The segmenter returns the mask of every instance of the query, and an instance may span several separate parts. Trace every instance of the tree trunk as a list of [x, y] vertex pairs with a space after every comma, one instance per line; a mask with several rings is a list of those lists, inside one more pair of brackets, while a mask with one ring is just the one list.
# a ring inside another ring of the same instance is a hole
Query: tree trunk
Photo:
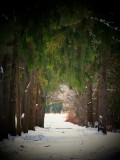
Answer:
[[1, 128], [0, 135], [0, 140], [3, 140], [4, 138], [8, 138], [8, 126], [9, 104], [10, 90], [10, 86], [11, 70], [11, 55], [7, 54], [3, 55], [5, 54], [0, 54], [0, 67], [4, 68], [3, 69], [3, 72], [2, 76], [0, 71], [0, 130]]
[[93, 114], [92, 101], [92, 82], [90, 82], [87, 87], [87, 122], [88, 122], [87, 126], [89, 127], [89, 126], [93, 127]]
[[25, 65], [24, 70], [24, 77], [25, 81], [24, 79], [25, 83], [24, 81], [25, 84], [23, 92], [23, 101], [22, 99], [23, 103], [22, 102], [23, 106], [23, 115], [24, 113], [22, 120], [23, 124], [22, 122], [23, 127], [22, 125], [23, 131], [24, 133], [28, 133], [29, 125], [29, 115], [30, 101], [30, 94], [29, 96], [30, 92], [30, 84], [29, 73], [27, 68]]
[[0, 79], [0, 130], [1, 128], [0, 135], [0, 141], [3, 140], [3, 81], [4, 80]]
[[40, 90], [40, 88], [38, 83], [37, 84], [36, 98], [36, 107], [35, 120], [35, 125], [41, 127], [41, 122], [40, 118], [41, 106], [40, 93], [41, 95]]
[[35, 79], [34, 70], [31, 75], [30, 82], [31, 83], [30, 86], [30, 112], [29, 117], [30, 115], [29, 124], [29, 129], [31, 130], [35, 130], [35, 116], [36, 102], [36, 92], [35, 83]]
[[98, 101], [99, 97], [98, 99], [99, 95], [99, 91], [97, 90], [99, 90], [97, 86], [96, 100], [96, 107], [95, 111], [96, 109], [95, 120], [96, 121], [98, 122], [98, 118], [99, 120], [98, 115]]
[[44, 127], [44, 121], [45, 111], [46, 101], [46, 97], [43, 93], [42, 91], [41, 96], [41, 127]]
[[44, 127], [44, 122], [45, 108], [45, 97], [43, 97], [42, 92], [40, 92], [38, 98], [39, 98], [38, 101], [37, 105], [38, 104], [36, 111], [36, 125], [40, 127]]
[[4, 71], [3, 86], [3, 125], [4, 123], [3, 132], [4, 138], [8, 138], [8, 121], [9, 115], [8, 117], [9, 113], [9, 106], [10, 90], [10, 83], [11, 67], [11, 59], [10, 55], [5, 55], [4, 58], [3, 65]]
[[13, 45], [13, 49], [12, 64], [12, 70], [11, 74], [10, 87], [10, 94], [9, 109], [9, 132], [12, 136], [16, 136], [16, 125], [15, 121], [16, 111], [16, 64], [17, 58], [18, 46], [17, 41], [15, 38]]
[[39, 76], [38, 70], [36, 68], [36, 105], [35, 120], [36, 120], [35, 123], [36, 126], [43, 127], [43, 119], [42, 116], [43, 118], [42, 107], [42, 94], [40, 85]]
[[16, 68], [16, 93], [17, 91], [16, 98], [16, 107], [17, 121], [17, 130], [16, 130], [18, 135], [21, 136], [21, 101], [20, 86], [20, 78], [19, 63], [19, 58], [17, 55], [16, 63], [17, 61]]
[[106, 115], [107, 99], [107, 80], [106, 82], [107, 71], [106, 58], [105, 54], [103, 55], [102, 53], [100, 61], [100, 72], [99, 81], [98, 96], [98, 110], [99, 120], [98, 131], [101, 130], [103, 130], [101, 131], [105, 134], [107, 134], [106, 125]]

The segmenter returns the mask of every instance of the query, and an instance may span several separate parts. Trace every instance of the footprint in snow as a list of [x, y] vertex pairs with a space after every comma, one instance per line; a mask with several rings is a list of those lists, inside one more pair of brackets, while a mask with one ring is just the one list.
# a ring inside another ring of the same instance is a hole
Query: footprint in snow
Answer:
[[19, 147], [24, 148], [24, 146], [22, 145]]
[[48, 146], [43, 146], [45, 147], [49, 147], [51, 145], [46, 145]]

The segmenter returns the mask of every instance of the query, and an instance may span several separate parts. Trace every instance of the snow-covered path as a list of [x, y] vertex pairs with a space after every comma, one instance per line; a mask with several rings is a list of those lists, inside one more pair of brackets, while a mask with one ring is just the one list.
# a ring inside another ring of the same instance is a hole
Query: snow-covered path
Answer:
[[85, 160], [116, 160], [120, 159], [120, 133], [110, 133], [109, 131], [107, 135], [102, 135], [102, 133], [98, 133], [96, 129], [81, 127], [77, 125], [72, 124], [68, 122], [64, 122], [66, 114], [46, 114], [45, 117], [45, 128], [42, 128], [36, 127], [36, 131], [31, 131], [30, 130], [28, 134], [22, 134], [22, 136], [13, 137], [9, 136], [10, 140], [5, 140], [2, 142], [0, 142], [0, 160], [6, 159], [9, 160], [68, 160], [72, 159]]

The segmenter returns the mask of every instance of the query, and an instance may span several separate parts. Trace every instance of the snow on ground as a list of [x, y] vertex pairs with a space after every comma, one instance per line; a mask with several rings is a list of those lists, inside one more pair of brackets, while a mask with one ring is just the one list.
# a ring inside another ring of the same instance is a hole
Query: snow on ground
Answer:
[[46, 114], [45, 117], [45, 128], [42, 128], [36, 127], [36, 131], [31, 131], [30, 130], [28, 134], [22, 134], [22, 136], [13, 137], [9, 135], [9, 140], [6, 139], [2, 142], [0, 142], [0, 160], [6, 159], [7, 160], [68, 160], [72, 159], [83, 160], [119, 160], [120, 158], [120, 133], [112, 133], [108, 132], [108, 134], [103, 136], [101, 132], [97, 132], [97, 129], [81, 127], [65, 121], [66, 114]]

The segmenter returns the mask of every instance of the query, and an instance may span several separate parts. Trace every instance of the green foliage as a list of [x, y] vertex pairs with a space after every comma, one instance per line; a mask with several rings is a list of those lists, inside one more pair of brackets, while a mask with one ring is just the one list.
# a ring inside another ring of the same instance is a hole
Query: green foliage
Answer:
[[[56, 86], [62, 82], [64, 82], [75, 88], [82, 89], [87, 82], [98, 72], [99, 58], [101, 51], [106, 54], [111, 53], [111, 48], [117, 44], [113, 41], [113, 35], [115, 39], [116, 32], [113, 33], [112, 29], [102, 21], [91, 18], [94, 14], [83, 7], [73, 2], [71, 6], [66, 5], [66, 2], [63, 6], [61, 3], [54, 3], [51, 8], [49, 6], [47, 12], [43, 10], [40, 11], [38, 7], [28, 10], [24, 15], [24, 19], [21, 15], [17, 17], [17, 22], [13, 22], [11, 19], [11, 23], [6, 25], [0, 30], [1, 34], [0, 40], [5, 41], [14, 38], [14, 30], [17, 31], [19, 42], [19, 54], [24, 61], [26, 62], [29, 69], [31, 71], [35, 68], [39, 68], [39, 72], [41, 85], [44, 90], [49, 91], [53, 90]], [[4, 50], [3, 44], [0, 48]]]

